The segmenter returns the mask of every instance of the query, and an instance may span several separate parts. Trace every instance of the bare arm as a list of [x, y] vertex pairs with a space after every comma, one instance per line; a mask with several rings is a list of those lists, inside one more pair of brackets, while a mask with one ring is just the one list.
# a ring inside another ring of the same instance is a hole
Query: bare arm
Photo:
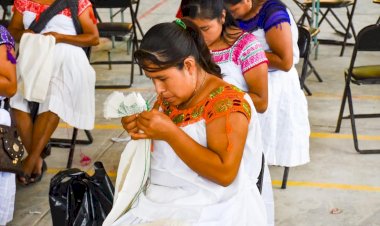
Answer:
[[[5, 45], [0, 45], [0, 66], [1, 64], [0, 71], [0, 96], [10, 97], [14, 95], [16, 92], [17, 87], [16, 72], [16, 66], [9, 61], [6, 53], [7, 49]], [[14, 53], [12, 50], [12, 54], [14, 55]]]
[[81, 25], [83, 30], [83, 34], [75, 35], [69, 35], [61, 34], [54, 32], [49, 32], [44, 34], [47, 35], [53, 35], [56, 39], [56, 43], [65, 43], [74, 45], [82, 47], [86, 47], [98, 45], [99, 43], [99, 34], [95, 21], [93, 21], [94, 15], [92, 7], [88, 7], [79, 17], [79, 21]]
[[269, 29], [266, 33], [266, 40], [272, 52], [266, 52], [266, 55], [269, 61], [269, 66], [275, 68], [285, 71], [289, 71], [293, 65], [293, 55], [292, 36], [290, 24], [286, 22], [280, 24]]
[[244, 75], [245, 80], [248, 86], [248, 92], [247, 92], [251, 98], [253, 102], [257, 112], [262, 113], [266, 111], [268, 104], [268, 66], [265, 62], [245, 72]]
[[16, 42], [20, 42], [21, 38], [24, 33], [34, 33], [30, 30], [28, 30], [24, 29], [23, 20], [23, 14], [16, 10], [15, 10], [10, 23], [8, 27], [8, 30], [14, 38]]
[[[88, 7], [79, 17], [79, 21], [81, 24], [83, 30], [83, 34], [75, 35], [68, 35], [62, 34], [55, 32], [50, 32], [44, 34], [46, 35], [53, 35], [56, 39], [56, 43], [66, 43], [82, 47], [94, 46], [99, 43], [99, 35], [97, 27], [93, 20], [93, 12], [92, 7]], [[14, 14], [11, 21], [8, 29], [16, 41], [19, 42], [23, 34], [29, 32], [33, 32], [30, 30], [25, 30], [23, 23], [23, 14], [15, 10]]]
[[[228, 137], [226, 131], [226, 117], [217, 118], [207, 124], [207, 147], [203, 147], [195, 141], [178, 127], [164, 114], [153, 109], [151, 112], [143, 112], [138, 117], [134, 116], [129, 117], [122, 120], [124, 127], [128, 131], [135, 131], [136, 127], [144, 131], [144, 134], [131, 132], [132, 139], [141, 139], [148, 138], [160, 140], [165, 140], [173, 149], [176, 153], [189, 167], [200, 175], [222, 186], [228, 186], [233, 182], [238, 172], [241, 160], [248, 131], [248, 120], [242, 113], [230, 113], [230, 120], [234, 125]], [[228, 145], [231, 145], [231, 149], [227, 151]]]

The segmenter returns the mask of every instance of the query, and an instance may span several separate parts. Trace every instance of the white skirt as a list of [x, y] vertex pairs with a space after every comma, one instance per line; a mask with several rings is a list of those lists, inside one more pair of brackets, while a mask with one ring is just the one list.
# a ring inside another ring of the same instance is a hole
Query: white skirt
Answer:
[[268, 81], [268, 90], [269, 96], [268, 107], [265, 113], [259, 115], [260, 125], [261, 125], [264, 148], [268, 165], [272, 165], [292, 167], [304, 164], [310, 161], [309, 152], [309, 145], [310, 127], [308, 119], [308, 109], [306, 97], [300, 87], [298, 74], [294, 66], [288, 73], [280, 70], [269, 72]]
[[[53, 74], [51, 79], [47, 96], [45, 102], [39, 105], [39, 114], [45, 112], [50, 111], [58, 115], [60, 119], [61, 119], [70, 125], [79, 129], [91, 130], [94, 126], [95, 114], [95, 71], [91, 66], [83, 50], [79, 47], [62, 43], [58, 43], [55, 48]], [[22, 91], [18, 90], [15, 96], [11, 98], [11, 107], [26, 112], [30, 112], [27, 101], [23, 98]]]
[[13, 173], [4, 172], [0, 172], [0, 225], [5, 225], [13, 219], [14, 206], [15, 202], [15, 194], [16, 190], [15, 179], [15, 174]]

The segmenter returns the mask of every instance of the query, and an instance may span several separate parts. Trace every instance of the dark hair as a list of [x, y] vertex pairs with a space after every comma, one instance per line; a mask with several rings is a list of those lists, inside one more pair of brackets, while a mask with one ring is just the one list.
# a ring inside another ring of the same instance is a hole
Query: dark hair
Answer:
[[[180, 5], [183, 18], [184, 17], [188, 17], [192, 19], [200, 18], [203, 19], [209, 19], [211, 20], [216, 19], [220, 19], [222, 15], [223, 9], [226, 12], [225, 21], [222, 27], [222, 32], [221, 36], [227, 44], [232, 44], [228, 39], [235, 41], [237, 35], [241, 33], [241, 31], [238, 26], [235, 20], [225, 5], [223, 0], [182, 0]], [[226, 28], [232, 28], [238, 31], [235, 33], [228, 33]]]
[[216, 76], [221, 77], [221, 70], [219, 66], [213, 62], [211, 54], [205, 42], [201, 33], [196, 25], [187, 20], [183, 20], [183, 21], [187, 28], [182, 27], [174, 22], [170, 23], [162, 23], [155, 25], [147, 31], [143, 38], [139, 49], [135, 51], [134, 56], [140, 67], [149, 72], [154, 72], [166, 69], [172, 67], [183, 68], [183, 61], [190, 56], [194, 57], [196, 62], [200, 67], [202, 69], [208, 73]]
[[226, 4], [235, 5], [241, 2], [243, 0], [224, 0], [225, 5]]

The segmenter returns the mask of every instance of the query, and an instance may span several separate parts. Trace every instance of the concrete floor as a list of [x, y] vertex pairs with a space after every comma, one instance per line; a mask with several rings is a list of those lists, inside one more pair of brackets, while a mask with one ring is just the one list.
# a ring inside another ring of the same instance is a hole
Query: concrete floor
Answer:
[[[351, 136], [350, 122], [344, 120], [340, 134], [334, 134], [344, 83], [343, 71], [349, 64], [353, 47], [348, 47], [343, 57], [339, 57], [340, 47], [334, 46], [320, 45], [318, 59], [311, 60], [325, 82], [319, 83], [312, 75], [306, 81], [314, 96], [307, 96], [309, 107], [309, 115], [312, 131], [310, 143], [311, 162], [304, 166], [291, 168], [287, 190], [279, 189], [284, 168], [270, 167], [273, 182], [276, 210], [276, 225], [283, 226], [301, 225], [310, 226], [319, 225], [330, 226], [369, 226], [380, 225], [380, 155], [361, 155], [356, 153]], [[48, 201], [48, 195], [50, 179], [60, 170], [65, 167], [68, 151], [64, 149], [53, 148], [52, 154], [47, 160], [49, 169], [40, 183], [26, 187], [18, 187], [17, 192], [14, 219], [9, 225], [16, 226], [47, 226], [52, 224]], [[92, 161], [102, 161], [112, 179], [115, 180], [119, 157], [126, 143], [114, 143], [110, 138], [119, 137], [123, 138], [127, 136], [120, 125], [119, 120], [105, 120], [102, 115], [102, 105], [106, 97], [113, 90], [96, 90], [96, 125], [93, 131], [94, 143], [88, 146], [78, 145], [75, 154], [73, 166], [91, 172], [91, 165], [81, 166], [80, 161], [82, 153], [90, 157]], [[180, 1], [172, 0], [141, 1], [139, 19], [145, 32], [154, 23], [172, 21]], [[353, 86], [354, 101], [356, 112], [380, 112], [380, 90], [378, 86], [367, 86], [363, 87]], [[361, 145], [365, 147], [380, 147], [380, 119], [362, 119], [357, 121]], [[369, 24], [375, 23], [380, 14], [380, 6], [368, 1], [361, 0], [357, 7], [354, 18], [354, 25], [357, 31]], [[113, 65], [113, 70], [108, 70], [107, 66], [96, 66], [98, 84], [128, 82], [128, 78], [130, 67]], [[136, 75], [133, 87], [121, 91], [126, 92], [139, 91], [148, 99], [155, 93], [151, 82], [143, 76]], [[111, 45], [109, 40], [102, 39], [102, 43], [94, 50], [92, 60], [106, 59], [106, 51]], [[72, 130], [62, 123], [54, 136], [70, 138]], [[116, 49], [112, 50], [114, 59], [124, 56], [125, 43], [117, 42]], [[380, 57], [373, 54], [365, 54], [361, 63], [379, 63]], [[297, 19], [302, 13], [291, 0], [284, 0]], [[328, 26], [322, 26], [320, 37], [336, 37]], [[339, 15], [345, 18], [345, 10], [339, 10]], [[105, 19], [109, 12], [102, 10], [102, 14]], [[331, 213], [334, 208], [338, 208], [335, 214]]]

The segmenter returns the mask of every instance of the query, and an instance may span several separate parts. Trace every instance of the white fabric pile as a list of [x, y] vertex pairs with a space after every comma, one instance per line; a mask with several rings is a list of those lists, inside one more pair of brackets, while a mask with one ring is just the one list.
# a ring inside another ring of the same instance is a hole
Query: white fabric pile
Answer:
[[[150, 166], [150, 159], [151, 139], [144, 139], [142, 140], [130, 140], [121, 155], [117, 175], [113, 207], [111, 211], [103, 223], [103, 226], [111, 226], [120, 217], [131, 208], [132, 205], [144, 188], [149, 174]], [[113, 118], [119, 118], [142, 112], [142, 111], [147, 110], [147, 105], [145, 101], [139, 93], [132, 93], [126, 96], [120, 92], [113, 92], [106, 100], [104, 104], [104, 117], [108, 119]]]
[[53, 71], [53, 63], [54, 61], [53, 56], [55, 45], [55, 38], [50, 35], [47, 36], [39, 34], [26, 33], [21, 37], [19, 55], [17, 59], [17, 77], [23, 81], [19, 85], [19, 86], [25, 99], [41, 103], [45, 101], [48, 91], [49, 85]]

